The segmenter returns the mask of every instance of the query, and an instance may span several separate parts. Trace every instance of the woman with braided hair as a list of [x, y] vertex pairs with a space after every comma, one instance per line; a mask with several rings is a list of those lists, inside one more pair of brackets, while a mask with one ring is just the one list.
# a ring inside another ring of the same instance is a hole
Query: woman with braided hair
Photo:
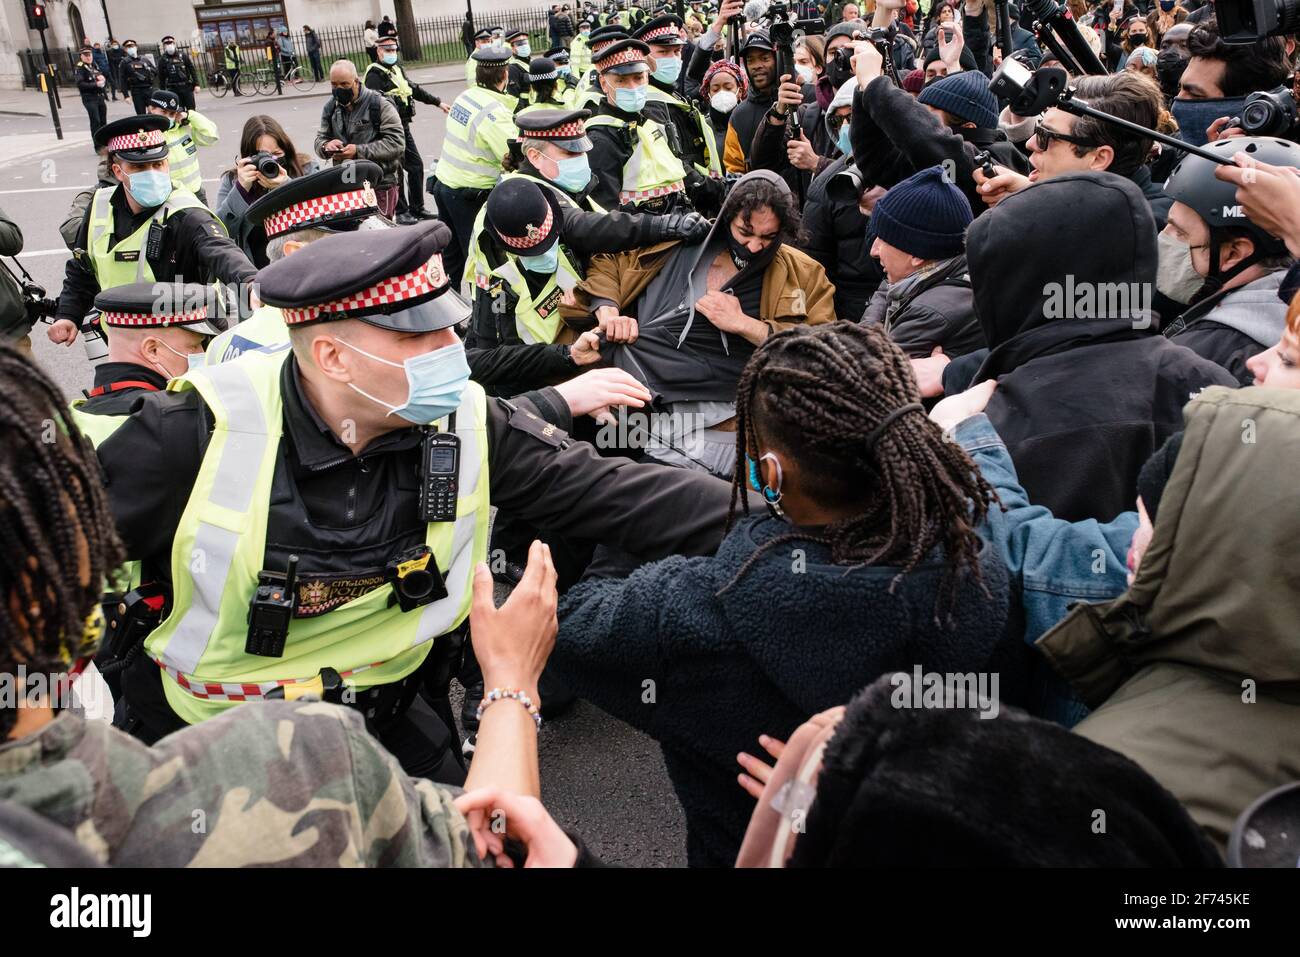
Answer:
[[731, 527], [715, 557], [674, 557], [639, 568], [625, 579], [589, 579], [570, 589], [560, 605], [560, 631], [550, 664], [573, 691], [659, 740], [688, 824], [688, 859], [693, 866], [731, 866], [754, 804], [736, 785], [735, 759], [761, 732], [780, 738], [812, 715], [846, 700], [882, 674], [895, 671], [998, 676], [994, 698], [1015, 698], [1028, 651], [1006, 627], [1010, 613], [1006, 571], [977, 532], [994, 499], [972, 462], [924, 413], [907, 358], [880, 328], [838, 322], [791, 329], [771, 336], [756, 349], [742, 375], [737, 396], [737, 442]]

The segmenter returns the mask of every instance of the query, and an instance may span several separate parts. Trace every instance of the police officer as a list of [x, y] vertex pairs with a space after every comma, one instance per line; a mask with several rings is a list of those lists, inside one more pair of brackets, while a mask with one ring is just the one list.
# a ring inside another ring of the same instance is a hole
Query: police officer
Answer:
[[106, 77], [94, 63], [94, 50], [87, 46], [80, 49], [79, 60], [74, 71], [74, 78], [80, 93], [83, 105], [87, 112], [92, 136], [107, 122]]
[[[701, 241], [709, 232], [709, 222], [693, 212], [654, 215], [619, 213], [591, 213], [581, 210], [556, 189], [526, 176], [506, 176], [492, 191], [479, 217], [464, 280], [474, 288], [472, 319], [466, 343], [473, 378], [493, 394], [507, 396], [567, 379], [600, 359], [596, 333], [585, 333], [574, 343], [560, 316], [560, 304], [585, 277], [590, 255], [635, 249], [664, 241]], [[591, 145], [582, 137], [567, 142], [576, 149]]]
[[576, 79], [581, 79], [590, 70], [591, 56], [590, 39], [593, 25], [589, 18], [585, 17], [578, 22], [578, 34], [573, 40], [569, 49], [573, 74]]
[[[248, 208], [246, 219], [265, 234], [268, 261], [276, 262], [313, 241], [336, 233], [367, 229], [391, 228], [391, 223], [381, 215], [374, 187], [382, 177], [382, 168], [369, 160], [356, 160], [337, 166], [329, 167], [289, 181], [259, 198]], [[288, 346], [288, 333], [280, 309], [262, 303], [243, 321], [216, 336], [208, 346], [206, 363], [213, 366], [251, 351], [276, 351]]]
[[443, 698], [431, 709], [420, 685], [445, 688], [469, 610], [474, 567], [487, 557], [489, 507], [566, 535], [607, 543], [644, 560], [673, 553], [710, 554], [720, 540], [730, 494], [727, 484], [693, 471], [598, 457], [591, 446], [567, 439], [570, 416], [596, 408], [551, 388], [513, 401], [486, 398], [470, 376], [455, 328], [466, 312], [439, 260], [447, 227], [434, 222], [323, 239], [260, 271], [261, 296], [283, 310], [294, 347], [277, 355], [259, 353], [190, 373], [150, 396], [99, 450], [111, 506], [129, 557], [171, 593], [167, 613], [121, 680], [129, 716], [146, 739], [220, 713], [238, 702], [317, 691], [356, 707], [409, 773], [459, 783], [450, 711]]
[[154, 90], [149, 99], [148, 114], [165, 116], [172, 125], [163, 133], [169, 147], [168, 161], [173, 184], [194, 193], [203, 204], [207, 206], [198, 156], [198, 147], [215, 144], [220, 137], [215, 122], [193, 109], [184, 109], [177, 94], [170, 90]]
[[437, 166], [434, 193], [441, 219], [451, 228], [453, 243], [444, 255], [450, 275], [459, 277], [463, 270], [475, 219], [491, 188], [500, 177], [509, 139], [515, 135], [513, 116], [516, 98], [506, 92], [507, 67], [512, 55], [508, 48], [491, 44], [474, 51], [473, 58], [477, 61], [476, 84], [456, 98], [447, 121], [442, 149]]
[[646, 113], [660, 122], [674, 141], [674, 151], [681, 159], [688, 172], [688, 192], [696, 209], [709, 216], [717, 215], [725, 196], [722, 159], [707, 121], [696, 106], [680, 94], [678, 82], [683, 70], [682, 52], [685, 42], [679, 33], [682, 22], [677, 16], [665, 15], [649, 21], [633, 35], [650, 47], [649, 64], [651, 68]]
[[225, 44], [223, 48], [223, 64], [227, 82], [234, 96], [242, 96], [238, 80], [239, 78], [241, 60], [240, 49], [235, 39], [231, 37]]
[[532, 109], [555, 109], [567, 107], [567, 102], [559, 93], [560, 75], [556, 63], [547, 57], [537, 57], [530, 62], [528, 76], [528, 87], [520, 97], [516, 109], [516, 117]]
[[211, 290], [199, 284], [142, 282], [106, 289], [94, 297], [102, 325], [109, 328], [107, 360], [96, 365], [93, 388], [84, 392], [84, 398], [72, 402], [72, 415], [83, 433], [98, 446], [123, 423], [140, 394], [162, 391], [169, 380], [184, 374], [191, 366], [202, 363], [206, 341], [221, 330], [206, 320]]
[[556, 84], [556, 99], [567, 108], [571, 108], [577, 89], [577, 80], [572, 71], [569, 51], [562, 47], [556, 47], [546, 52], [546, 58], [551, 60], [555, 65], [559, 75]]
[[[594, 146], [588, 156], [597, 185], [591, 197], [603, 207], [659, 213], [691, 207], [686, 190], [687, 173], [664, 126], [645, 113], [648, 93], [648, 46], [637, 39], [615, 41], [593, 57], [606, 98], [585, 126]], [[696, 181], [703, 179], [696, 171], [690, 170]]]
[[395, 105], [402, 122], [405, 139], [405, 149], [403, 160], [405, 191], [399, 181], [397, 197], [396, 219], [399, 224], [408, 225], [422, 219], [437, 218], [424, 209], [424, 166], [410, 127], [415, 112], [414, 101], [418, 100], [442, 109], [444, 113], [450, 113], [450, 105], [444, 106], [441, 98], [428, 92], [421, 85], [410, 82], [398, 62], [398, 42], [396, 37], [381, 38], [376, 45], [378, 61], [370, 64], [364, 78], [364, 85], [389, 98]]
[[[491, 30], [484, 28], [478, 30], [474, 36], [474, 47], [475, 51], [495, 41]], [[465, 63], [466, 81], [467, 86], [471, 87], [475, 85], [475, 73], [478, 61], [473, 58], [472, 50]]]
[[188, 110], [193, 110], [195, 106], [194, 94], [199, 90], [197, 72], [187, 52], [178, 49], [175, 38], [169, 35], [162, 38], [162, 51], [160, 56], [158, 73], [161, 88], [175, 92], [182, 105]]
[[519, 135], [511, 144], [511, 171], [501, 179], [523, 176], [558, 190], [563, 201], [587, 212], [602, 213], [606, 210], [590, 198], [596, 186], [586, 154], [591, 150], [591, 140], [586, 136], [585, 122], [592, 114], [586, 110], [562, 110], [540, 108], [523, 111], [515, 117]]
[[527, 92], [527, 77], [531, 54], [530, 38], [527, 32], [520, 30], [513, 30], [506, 35], [505, 41], [512, 52], [510, 59], [506, 92], [517, 98]]
[[599, 82], [599, 72], [592, 63], [593, 58], [615, 42], [631, 38], [628, 32], [620, 25], [614, 24], [593, 29], [590, 39], [590, 54], [588, 58], [588, 68], [579, 78], [577, 90], [573, 100], [574, 107], [594, 110], [598, 109], [605, 96]]
[[240, 248], [229, 239], [221, 222], [189, 191], [172, 185], [168, 160], [169, 149], [164, 133], [171, 123], [165, 116], [148, 115], [123, 118], [104, 125], [94, 138], [96, 149], [104, 149], [116, 185], [97, 189], [78, 232], [73, 256], [67, 263], [56, 319], [47, 333], [52, 342], [70, 344], [76, 339], [82, 320], [101, 290], [136, 282], [184, 280], [188, 282], [238, 284], [251, 280], [256, 271]]
[[140, 56], [138, 46], [134, 40], [128, 40], [122, 45], [126, 55], [120, 66], [119, 87], [130, 92], [136, 114], [145, 114], [150, 94], [154, 87], [158, 74], [153, 64]]

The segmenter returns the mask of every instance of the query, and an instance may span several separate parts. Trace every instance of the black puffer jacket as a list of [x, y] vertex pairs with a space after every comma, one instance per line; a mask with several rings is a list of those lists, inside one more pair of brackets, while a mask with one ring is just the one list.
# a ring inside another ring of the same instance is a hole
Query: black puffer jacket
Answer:
[[868, 302], [883, 278], [879, 264], [870, 254], [865, 238], [869, 218], [860, 211], [856, 188], [850, 186], [849, 158], [839, 157], [811, 182], [804, 209], [802, 250], [822, 265], [835, 289], [835, 310], [838, 318], [856, 321], [863, 315]]

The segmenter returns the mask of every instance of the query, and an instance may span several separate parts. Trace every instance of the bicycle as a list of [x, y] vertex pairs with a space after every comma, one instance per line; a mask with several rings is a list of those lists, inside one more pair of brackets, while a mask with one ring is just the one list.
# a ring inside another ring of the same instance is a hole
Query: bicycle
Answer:
[[234, 88], [236, 93], [242, 94], [242, 87], [239, 83], [237, 78], [234, 84], [230, 82], [226, 71], [222, 69], [210, 74], [208, 78], [208, 89], [214, 96], [223, 97]]
[[[304, 73], [302, 68], [296, 61], [285, 74], [281, 74], [281, 86], [292, 85], [296, 91], [305, 93], [310, 91], [317, 83], [310, 73]], [[255, 91], [259, 94], [268, 95], [275, 92], [276, 86], [274, 67], [268, 65], [260, 65], [251, 73], [251, 78]]]

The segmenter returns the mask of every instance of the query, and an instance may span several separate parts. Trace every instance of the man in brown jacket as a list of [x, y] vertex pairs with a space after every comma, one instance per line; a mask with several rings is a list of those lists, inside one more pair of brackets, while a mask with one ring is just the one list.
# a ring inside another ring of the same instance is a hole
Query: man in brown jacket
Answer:
[[771, 335], [800, 323], [824, 323], [834, 321], [833, 289], [821, 265], [792, 246], [801, 224], [797, 204], [784, 181], [775, 174], [761, 169], [745, 175], [732, 190], [713, 229], [701, 244], [663, 243], [626, 253], [596, 256], [580, 289], [576, 310], [595, 317], [599, 329], [612, 348], [604, 350], [610, 362], [642, 380], [655, 396], [655, 412], [644, 435], [646, 454], [661, 461], [730, 476], [734, 463], [734, 400], [738, 378], [755, 346]]
[[1108, 604], [1079, 605], [1036, 645], [1094, 711], [1073, 730], [1132, 759], [1177, 797], [1222, 850], [1237, 816], [1265, 792], [1300, 777], [1300, 584], [1290, 560], [1300, 528], [1290, 478], [1300, 465], [1300, 392], [1280, 389], [1209, 387], [1186, 407], [1183, 443], [1160, 498], [1153, 531], [1128, 592]]

